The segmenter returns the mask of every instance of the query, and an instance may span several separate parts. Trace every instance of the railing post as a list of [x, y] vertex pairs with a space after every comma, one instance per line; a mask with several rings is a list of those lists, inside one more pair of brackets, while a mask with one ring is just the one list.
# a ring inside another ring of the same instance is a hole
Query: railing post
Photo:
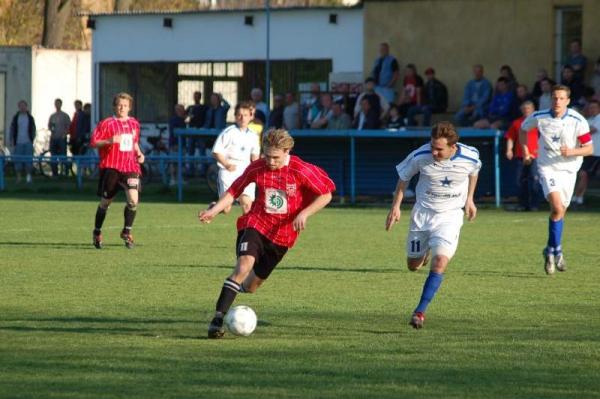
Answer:
[[3, 155], [1, 156], [0, 157], [0, 191], [4, 191], [5, 187], [4, 175], [5, 165], [5, 156]]
[[182, 173], [182, 169], [183, 165], [182, 158], [183, 151], [182, 150], [182, 144], [183, 140], [181, 134], [178, 134], [178, 155], [177, 162], [178, 166], [177, 175], [177, 192], [178, 202], [182, 202], [183, 198], [183, 190]]
[[82, 188], [83, 184], [82, 179], [82, 175], [81, 171], [80, 162], [79, 156], [74, 156], [71, 158], [73, 158], [75, 165], [77, 169], [77, 187], [80, 191]]
[[356, 178], [356, 158], [355, 139], [354, 135], [350, 132], [350, 200], [351, 204], [355, 204], [355, 200], [356, 186], [355, 182]]
[[500, 209], [501, 203], [501, 199], [500, 176], [500, 164], [499, 155], [500, 147], [499, 138], [501, 133], [498, 129], [494, 138], [494, 156], [495, 178], [495, 197], [496, 207]]

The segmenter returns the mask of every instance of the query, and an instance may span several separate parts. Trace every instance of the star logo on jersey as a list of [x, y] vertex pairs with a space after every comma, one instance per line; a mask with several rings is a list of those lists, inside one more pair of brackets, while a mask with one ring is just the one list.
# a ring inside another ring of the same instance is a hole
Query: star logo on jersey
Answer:
[[245, 147], [243, 145], [240, 149], [241, 152], [244, 152], [245, 151]]
[[555, 143], [559, 143], [560, 141], [560, 136], [556, 135], [555, 135], [551, 137], [552, 142]]
[[443, 187], [450, 187], [452, 182], [453, 181], [449, 180], [447, 176], [444, 178], [445, 179], [440, 181]]

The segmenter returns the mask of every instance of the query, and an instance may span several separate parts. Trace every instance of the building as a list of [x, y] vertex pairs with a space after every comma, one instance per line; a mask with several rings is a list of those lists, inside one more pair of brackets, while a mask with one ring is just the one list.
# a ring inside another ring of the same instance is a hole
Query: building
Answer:
[[35, 47], [0, 47], [0, 135], [8, 144], [8, 135], [12, 118], [17, 111], [17, 103], [21, 100], [27, 101], [30, 111], [36, 120], [38, 130], [46, 128], [49, 117], [54, 111], [54, 100], [60, 97], [63, 101], [63, 110], [71, 115], [74, 111], [73, 101], [79, 99], [89, 103], [91, 99], [91, 51], [80, 51], [47, 49]]
[[438, 78], [448, 85], [450, 101], [449, 110], [457, 110], [465, 82], [471, 78], [471, 65], [478, 63], [483, 64], [488, 78], [492, 81], [498, 77], [500, 66], [507, 64], [511, 66], [519, 82], [526, 83], [531, 90], [538, 68], [544, 68], [556, 79], [566, 58], [569, 41], [581, 38], [584, 53], [588, 58], [588, 77], [596, 60], [600, 55], [600, 1], [592, 0], [363, 0], [364, 22], [364, 46], [365, 50], [363, 69], [367, 75], [371, 69], [380, 43], [385, 41], [390, 43], [391, 53], [396, 56], [401, 64], [414, 63], [421, 74], [427, 67], [434, 67]]
[[[92, 14], [88, 24], [93, 30], [93, 45], [92, 50], [94, 103], [101, 104], [93, 113], [94, 122], [110, 114], [112, 96], [119, 91], [130, 91], [135, 98], [134, 113], [143, 123], [166, 122], [175, 103], [191, 104], [193, 91], [200, 90], [206, 99], [211, 92], [220, 92], [232, 105], [248, 97], [253, 87], [265, 88], [267, 45], [267, 16], [264, 9], [256, 10], [234, 10], [109, 14]], [[361, 75], [363, 64], [363, 16], [361, 8], [287, 8], [270, 11], [270, 38], [269, 45], [271, 76], [271, 94], [289, 91], [300, 92], [306, 90], [311, 82], [319, 82], [326, 90], [330, 73], [352, 73]]]

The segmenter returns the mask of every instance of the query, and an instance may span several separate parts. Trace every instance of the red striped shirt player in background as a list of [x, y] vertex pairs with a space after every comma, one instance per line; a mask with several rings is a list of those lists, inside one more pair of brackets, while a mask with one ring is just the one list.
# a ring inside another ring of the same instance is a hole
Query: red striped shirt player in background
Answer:
[[126, 204], [124, 211], [124, 227], [120, 235], [128, 249], [133, 248], [134, 242], [131, 230], [135, 217], [141, 189], [140, 176], [140, 164], [144, 162], [144, 156], [139, 146], [140, 130], [140, 123], [134, 118], [128, 116], [133, 104], [133, 97], [126, 93], [119, 93], [113, 99], [113, 103], [115, 115], [102, 120], [97, 126], [92, 135], [90, 145], [99, 149], [100, 163], [100, 174], [97, 194], [101, 197], [100, 203], [97, 209], [95, 219], [95, 227], [93, 233], [93, 243], [96, 248], [101, 249], [103, 241], [101, 230], [108, 208], [119, 190], [125, 190]]
[[294, 144], [293, 138], [284, 129], [270, 130], [264, 137], [263, 146], [264, 157], [251, 163], [244, 172], [221, 197], [213, 207], [199, 213], [199, 220], [203, 223], [210, 223], [215, 216], [233, 203], [234, 199], [240, 196], [247, 185], [257, 183], [257, 197], [248, 213], [240, 217], [237, 221], [238, 236], [236, 246], [237, 263], [233, 272], [225, 281], [216, 304], [216, 313], [209, 326], [208, 338], [220, 338], [224, 335], [223, 318], [240, 292], [253, 293], [268, 277], [287, 252], [294, 244], [300, 231], [306, 228], [308, 218], [326, 206], [331, 200], [335, 186], [333, 182], [323, 170], [290, 154]]

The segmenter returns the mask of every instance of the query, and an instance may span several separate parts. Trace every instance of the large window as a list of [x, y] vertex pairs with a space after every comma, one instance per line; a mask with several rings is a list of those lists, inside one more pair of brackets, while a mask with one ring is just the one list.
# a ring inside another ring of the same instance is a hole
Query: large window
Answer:
[[175, 102], [175, 71], [174, 64], [166, 63], [121, 63], [117, 64], [102, 64], [100, 75], [100, 117], [103, 118], [113, 114], [112, 99], [115, 94], [124, 91], [134, 96], [134, 103], [132, 114], [142, 122], [167, 122], [172, 113], [173, 106]]
[[569, 54], [569, 44], [575, 39], [581, 40], [582, 34], [582, 7], [572, 6], [574, 7], [562, 7], [556, 9], [555, 18], [555, 59], [554, 63], [555, 71], [555, 77], [557, 81], [561, 81], [561, 70]]

